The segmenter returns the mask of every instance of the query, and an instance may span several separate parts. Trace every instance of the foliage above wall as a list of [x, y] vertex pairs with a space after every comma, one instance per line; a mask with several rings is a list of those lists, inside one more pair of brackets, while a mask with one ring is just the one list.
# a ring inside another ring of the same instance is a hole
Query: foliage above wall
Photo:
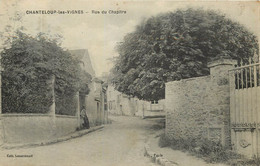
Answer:
[[163, 99], [165, 95], [165, 82], [200, 76], [209, 75], [209, 70], [206, 63], [213, 59], [223, 57], [229, 57], [234, 59], [247, 61], [248, 57], [252, 57], [255, 53], [258, 54], [258, 44], [257, 37], [246, 29], [243, 25], [231, 20], [224, 15], [213, 11], [207, 11], [199, 9], [188, 9], [186, 10], [179, 10], [156, 16], [150, 18], [138, 25], [135, 31], [125, 36], [123, 41], [118, 45], [117, 49], [119, 56], [115, 61], [115, 65], [112, 71], [114, 85], [117, 90], [128, 95], [136, 96], [140, 99], [151, 100]]
[[57, 40], [48, 39], [45, 35], [39, 34], [35, 37], [30, 36], [20, 31], [17, 31], [16, 36], [12, 39], [10, 47], [6, 47], [1, 54], [2, 58], [2, 65], [3, 69], [2, 76], [2, 84], [3, 112], [41, 113], [45, 113], [49, 111], [49, 107], [52, 103], [52, 98], [50, 80], [52, 75], [55, 75], [55, 87], [56, 101], [61, 102], [64, 98], [73, 96], [76, 92], [80, 90], [87, 94], [89, 91], [87, 84], [91, 79], [90, 75], [81, 70], [78, 59], [73, 59], [69, 52], [64, 50], [57, 44]]

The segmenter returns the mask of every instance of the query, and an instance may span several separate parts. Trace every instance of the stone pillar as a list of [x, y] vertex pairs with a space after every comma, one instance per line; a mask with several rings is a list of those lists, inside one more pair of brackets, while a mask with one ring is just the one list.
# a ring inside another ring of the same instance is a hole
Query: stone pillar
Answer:
[[75, 101], [76, 99], [76, 113], [78, 125], [79, 129], [81, 127], [80, 124], [80, 103], [79, 92], [76, 92]]
[[52, 105], [50, 107], [49, 114], [53, 116], [55, 116], [55, 75], [52, 75], [50, 81], [50, 85], [52, 89], [52, 93], [51, 91], [52, 95]]
[[237, 138], [237, 132], [235, 132], [232, 128], [232, 124], [236, 123], [236, 115], [235, 110], [236, 106], [235, 95], [236, 82], [235, 77], [235, 72], [231, 70], [228, 74], [229, 78], [230, 97], [230, 124], [231, 130], [230, 128], [231, 132], [230, 130], [231, 138], [231, 149], [235, 151], [236, 153], [237, 151], [237, 143], [236, 143], [238, 139]]
[[51, 127], [52, 136], [55, 137], [56, 137], [57, 132], [56, 123], [55, 108], [55, 75], [52, 75], [48, 83], [49, 87], [50, 85], [52, 96], [52, 103], [49, 109], [49, 114], [51, 117], [51, 123], [52, 129]]
[[230, 103], [231, 105], [230, 96], [229, 74], [229, 70], [234, 68], [237, 63], [237, 61], [236, 60], [228, 59], [218, 59], [207, 64], [210, 69], [211, 82], [212, 88], [210, 92], [214, 94], [210, 104], [213, 106], [218, 106], [215, 108], [218, 108], [216, 113], [216, 109], [214, 110], [209, 110], [208, 115], [208, 122], [209, 126], [208, 131], [208, 137], [210, 134], [219, 133], [221, 136], [220, 140], [221, 138], [222, 145], [230, 147], [231, 143], [231, 137], [230, 116]]

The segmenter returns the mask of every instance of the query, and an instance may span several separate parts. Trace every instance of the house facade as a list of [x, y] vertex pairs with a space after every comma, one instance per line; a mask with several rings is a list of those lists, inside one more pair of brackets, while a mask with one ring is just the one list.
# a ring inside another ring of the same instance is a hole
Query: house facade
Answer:
[[107, 113], [105, 109], [106, 89], [107, 88], [103, 86], [103, 81], [97, 78], [96, 78], [94, 69], [93, 68], [89, 54], [87, 49], [79, 49], [75, 50], [70, 50], [71, 53], [74, 57], [79, 59], [81, 68], [84, 70], [92, 76], [92, 80], [91, 81], [88, 85], [90, 91], [88, 95], [80, 95], [80, 107], [81, 109], [84, 105], [86, 109], [86, 113], [89, 119], [90, 125], [90, 126], [94, 126], [103, 124], [107, 122]]
[[164, 105], [164, 100], [156, 101], [149, 101], [139, 100], [138, 98], [129, 96], [122, 93], [114, 89], [113, 85], [108, 85], [107, 92], [107, 98], [108, 110], [110, 114], [118, 115], [135, 116], [139, 116], [144, 118], [147, 117], [163, 117], [165, 116]]

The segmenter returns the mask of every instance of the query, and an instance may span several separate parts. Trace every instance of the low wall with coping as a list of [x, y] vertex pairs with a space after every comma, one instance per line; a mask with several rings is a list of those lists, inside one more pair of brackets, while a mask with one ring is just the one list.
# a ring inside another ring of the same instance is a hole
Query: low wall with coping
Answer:
[[58, 115], [54, 116], [46, 114], [2, 114], [0, 117], [0, 125], [2, 133], [2, 142], [10, 144], [20, 144], [33, 143], [40, 142], [53, 139], [64, 136], [70, 133], [75, 132], [78, 125], [77, 121], [77, 117], [71, 116]]
[[69, 134], [75, 132], [77, 127], [78, 127], [78, 121], [76, 116], [57, 115], [56, 116], [55, 120], [56, 122], [56, 137], [61, 137]]

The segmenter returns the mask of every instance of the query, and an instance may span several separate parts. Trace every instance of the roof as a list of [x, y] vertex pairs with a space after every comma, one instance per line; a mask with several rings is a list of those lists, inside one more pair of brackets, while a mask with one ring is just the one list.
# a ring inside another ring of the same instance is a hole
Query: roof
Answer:
[[74, 50], [69, 50], [70, 53], [77, 58], [82, 62], [82, 66], [83, 70], [85, 70], [87, 72], [93, 77], [95, 76], [95, 72], [93, 68], [89, 54], [87, 49], [76, 49]]

